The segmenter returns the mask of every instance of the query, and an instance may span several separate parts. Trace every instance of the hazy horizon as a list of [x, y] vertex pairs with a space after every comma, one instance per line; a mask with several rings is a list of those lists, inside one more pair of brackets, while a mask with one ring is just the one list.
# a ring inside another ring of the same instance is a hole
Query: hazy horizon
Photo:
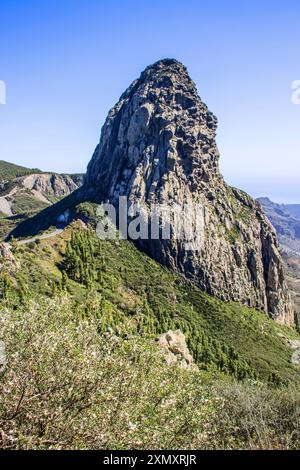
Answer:
[[99, 139], [101, 127], [110, 108], [116, 103], [123, 92], [147, 65], [165, 57], [173, 57], [184, 63], [196, 84], [201, 98], [218, 118], [217, 141], [221, 155], [220, 166], [226, 182], [248, 192], [255, 197], [267, 196], [276, 202], [289, 203], [300, 202], [299, 186], [300, 172], [299, 156], [300, 150], [300, 106], [292, 104], [292, 82], [300, 78], [300, 68], [297, 54], [300, 44], [298, 22], [300, 7], [297, 1], [260, 2], [256, 1], [242, 5], [237, 1], [207, 3], [195, 0], [139, 2], [135, 0], [104, 2], [91, 1], [87, 4], [80, 0], [50, 1], [43, 2], [15, 0], [1, 4], [0, 59], [0, 80], [5, 82], [7, 90], [6, 104], [0, 106], [0, 159], [26, 166], [64, 173], [84, 172]]

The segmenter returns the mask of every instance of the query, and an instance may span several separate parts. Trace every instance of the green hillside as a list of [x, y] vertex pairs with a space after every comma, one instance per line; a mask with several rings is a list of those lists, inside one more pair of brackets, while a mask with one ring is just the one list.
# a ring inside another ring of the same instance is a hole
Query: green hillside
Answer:
[[34, 173], [41, 173], [41, 170], [40, 170], [36, 168], [28, 168], [4, 161], [5, 160], [0, 160], [0, 182], [7, 182], [12, 180], [18, 177], [25, 176]]
[[[292, 350], [287, 342], [300, 338], [294, 329], [278, 325], [263, 313], [232, 303], [225, 303], [206, 294], [180, 276], [168, 270], [137, 250], [132, 243], [124, 240], [99, 241], [92, 230], [86, 228], [81, 221], [75, 221], [57, 237], [34, 240], [23, 246], [11, 241], [16, 264], [4, 263], [0, 276], [1, 315], [0, 320], [0, 340], [4, 341], [10, 367], [6, 368], [0, 382], [0, 422], [3, 430], [0, 442], [1, 448], [74, 449], [130, 449], [134, 448], [191, 449], [299, 448], [300, 434], [299, 409], [299, 369], [291, 363]], [[198, 368], [187, 370], [166, 364], [155, 338], [169, 330], [181, 329]], [[80, 214], [91, 219], [92, 209], [89, 204], [77, 209]], [[19, 397], [25, 383], [26, 390], [25, 398]], [[13, 420], [7, 419], [13, 412], [17, 414]]]
[[[56, 197], [50, 194], [43, 194], [49, 202], [48, 204], [43, 198], [39, 198], [37, 194], [33, 191], [22, 185], [22, 181], [18, 177], [26, 176], [38, 173], [41, 175], [56, 175], [71, 178], [77, 186], [82, 185], [84, 180], [84, 174], [77, 173], [75, 174], [65, 174], [47, 173], [35, 168], [31, 169], [16, 165], [2, 160], [0, 163], [0, 240], [4, 239], [20, 225], [26, 224], [26, 220], [30, 219], [27, 226], [33, 227], [31, 219], [36, 214], [40, 214], [43, 209], [49, 208], [49, 203], [53, 204], [59, 201], [64, 196]], [[45, 221], [43, 214], [40, 217]]]
[[255, 377], [265, 382], [272, 381], [285, 384], [291, 381], [297, 381], [298, 372], [291, 364], [291, 350], [286, 343], [289, 338], [298, 337], [294, 329], [278, 325], [265, 314], [234, 303], [225, 303], [208, 295], [180, 276], [166, 269], [136, 249], [132, 243], [123, 240], [109, 241], [99, 241], [92, 231], [75, 230], [70, 241], [64, 239], [71, 237], [71, 229], [67, 229], [59, 239], [49, 239], [17, 248], [17, 255], [23, 269], [15, 274], [18, 284], [12, 288], [15, 296], [16, 289], [22, 294], [22, 285], [34, 293], [50, 295], [61, 290], [70, 294], [74, 303], [74, 309], [95, 313], [104, 308], [108, 313], [107, 325], [114, 328], [126, 318], [130, 318], [138, 331], [156, 334], [179, 327], [187, 336], [190, 348], [201, 367], [220, 371], [238, 378]]

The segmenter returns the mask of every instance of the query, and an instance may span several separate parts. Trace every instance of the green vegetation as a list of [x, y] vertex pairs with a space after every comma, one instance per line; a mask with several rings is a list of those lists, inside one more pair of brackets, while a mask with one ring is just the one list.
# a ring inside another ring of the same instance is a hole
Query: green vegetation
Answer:
[[[292, 351], [287, 340], [299, 338], [296, 330], [276, 324], [264, 314], [235, 303], [225, 303], [206, 294], [191, 283], [161, 266], [136, 249], [132, 243], [122, 240], [100, 241], [92, 229], [86, 228], [78, 221], [69, 226], [60, 236], [20, 246], [12, 242], [14, 255], [22, 269], [2, 270], [0, 276], [0, 297], [2, 305], [0, 336], [7, 346], [8, 365], [3, 371], [0, 388], [10, 391], [0, 397], [0, 425], [2, 429], [2, 448], [168, 448], [299, 448], [299, 372], [291, 362]], [[170, 329], [179, 329], [185, 334], [189, 349], [199, 370], [182, 370], [177, 366], [166, 366], [155, 338]], [[93, 207], [85, 205], [77, 209], [81, 216], [93, 213]]]
[[[20, 166], [1, 160], [0, 163], [0, 197], [8, 196], [8, 199], [12, 215], [8, 216], [0, 211], [0, 240], [3, 240], [16, 230], [21, 227], [21, 233], [13, 234], [19, 236], [28, 235], [37, 227], [38, 231], [48, 229], [59, 214], [52, 215], [56, 209], [50, 209], [49, 205], [61, 202], [61, 204], [56, 204], [55, 208], [63, 207], [67, 208], [72, 199], [70, 198], [63, 201], [64, 197], [47, 196], [48, 203], [39, 199], [28, 189], [24, 189], [20, 183], [16, 178], [38, 173], [40, 174], [45, 173], [36, 168], [28, 168]], [[78, 185], [81, 185], [84, 180], [84, 174], [79, 174], [63, 175], [68, 176]], [[37, 223], [33, 218], [35, 215], [39, 223]], [[49, 210], [41, 213], [44, 209]], [[29, 233], [25, 233], [27, 229]], [[22, 228], [25, 227], [25, 232]]]
[[72, 232], [71, 240], [67, 243], [63, 267], [63, 273], [67, 273], [68, 276], [75, 281], [77, 281], [87, 287], [92, 286], [94, 281], [95, 281], [100, 277], [98, 273], [99, 261], [101, 253], [99, 243], [97, 243], [97, 239], [93, 236], [91, 231], [86, 232], [79, 230]]
[[0, 160], [0, 182], [5, 182], [10, 181], [18, 177], [24, 176], [35, 173], [41, 173], [41, 170], [40, 170], [36, 168], [28, 168], [10, 163], [2, 160]]
[[23, 214], [19, 216], [0, 216], [0, 240], [4, 240], [8, 235], [17, 225], [23, 221], [25, 216]]
[[16, 226], [20, 223], [29, 218], [35, 214], [48, 206], [48, 204], [40, 200], [33, 196], [29, 193], [23, 191], [18, 194], [15, 194], [12, 200], [11, 206], [12, 216], [6, 216], [0, 213], [0, 240], [5, 239]]
[[227, 240], [232, 244], [235, 244], [241, 237], [239, 229], [237, 226], [232, 227], [234, 228], [228, 229], [225, 226], [225, 231], [224, 235]]
[[266, 382], [273, 381], [286, 384], [297, 381], [297, 372], [291, 363], [291, 351], [287, 344], [287, 339], [297, 337], [295, 329], [279, 326], [264, 314], [235, 303], [225, 303], [203, 292], [191, 283], [163, 267], [136, 249], [132, 243], [123, 240], [107, 241], [99, 241], [92, 231], [73, 227], [64, 232], [63, 236], [16, 248], [16, 256], [23, 269], [14, 273], [11, 282], [13, 286], [10, 296], [16, 299], [9, 302], [17, 307], [23, 297], [24, 285], [32, 297], [34, 294], [50, 296], [61, 292], [70, 294], [75, 310], [88, 315], [97, 315], [98, 310], [106, 311], [102, 321], [109, 327], [116, 328], [125, 318], [130, 318], [133, 332], [145, 333], [155, 335], [169, 329], [180, 328], [186, 336], [190, 348], [201, 367], [212, 370], [222, 371], [239, 378], [254, 377]]
[[24, 190], [23, 192], [15, 195], [13, 201], [11, 209], [12, 209], [13, 214], [25, 214], [28, 216], [31, 214], [41, 210], [48, 206], [48, 204], [38, 199], [30, 194], [31, 193], [27, 194]]
[[[139, 314], [136, 318], [134, 332], [131, 326], [132, 333], [146, 333], [155, 335], [174, 329], [182, 329], [187, 338], [190, 349], [196, 361], [201, 367], [210, 368], [214, 367], [222, 372], [231, 374], [240, 379], [248, 377], [255, 378], [255, 373], [246, 360], [241, 359], [233, 347], [229, 347], [215, 338], [211, 338], [206, 335], [204, 329], [191, 318], [187, 322], [178, 312], [170, 310], [170, 305], [166, 307], [162, 304], [157, 303], [157, 297], [150, 294], [150, 289], [147, 294], [141, 298], [143, 303], [139, 310]], [[95, 291], [98, 286], [98, 292], [105, 292], [105, 288], [101, 289], [101, 286], [113, 284], [119, 292], [124, 288], [133, 292], [134, 285], [117, 287], [117, 278], [110, 276], [105, 279], [105, 258], [101, 257], [102, 249], [102, 243], [89, 231], [79, 231], [73, 231], [71, 239], [67, 244], [63, 267], [68, 276], [72, 279]], [[121, 320], [125, 316], [119, 313], [106, 320], [106, 327], [117, 327], [116, 319]], [[127, 276], [122, 277], [122, 271], [119, 275], [125, 283]], [[127, 311], [127, 315], [134, 316], [134, 312]], [[113, 292], [108, 294], [111, 300]]]
[[237, 449], [298, 449], [300, 436], [299, 415], [300, 396], [292, 389], [271, 389], [263, 385], [241, 384], [222, 380], [197, 371], [182, 370], [177, 365], [167, 366], [156, 343], [146, 338], [135, 336], [120, 337], [127, 329], [99, 335], [100, 317], [75, 315], [69, 296], [51, 299], [40, 298], [38, 302], [30, 301], [25, 306], [14, 311], [3, 309], [0, 319], [1, 339], [5, 340], [7, 361], [0, 369], [0, 445], [2, 449]]
[[9, 235], [17, 238], [22, 237], [32, 237], [38, 234], [42, 231], [48, 230], [62, 213], [67, 210], [69, 210], [76, 215], [78, 208], [78, 191], [74, 191], [74, 192], [67, 196], [61, 199], [55, 204], [51, 205], [47, 207], [43, 210], [32, 216], [26, 219], [15, 227]]

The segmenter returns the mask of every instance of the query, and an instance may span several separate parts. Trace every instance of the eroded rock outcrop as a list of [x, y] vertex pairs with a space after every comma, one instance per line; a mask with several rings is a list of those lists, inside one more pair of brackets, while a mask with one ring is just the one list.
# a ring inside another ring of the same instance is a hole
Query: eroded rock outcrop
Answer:
[[273, 318], [284, 323], [291, 323], [294, 318], [286, 285], [275, 233], [259, 204], [244, 192], [226, 185], [219, 170], [219, 154], [216, 143], [217, 120], [200, 98], [193, 82], [182, 64], [170, 58], [151, 65], [132, 83], [109, 113], [102, 130], [100, 142], [89, 165], [82, 193], [85, 199], [101, 202], [108, 201], [117, 206], [119, 196], [126, 196], [132, 201], [144, 203], [175, 204], [182, 205], [199, 203], [203, 208], [203, 220], [204, 230], [202, 240], [187, 248], [180, 239], [137, 241], [141, 248], [161, 263], [191, 279], [207, 292], [227, 301], [234, 300], [265, 311]]
[[46, 174], [33, 174], [19, 179], [19, 185], [26, 189], [32, 191], [39, 198], [49, 200], [54, 197], [55, 198], [63, 197], [69, 194], [74, 191], [79, 187], [73, 180], [69, 175], [50, 174], [44, 173]]
[[[11, 216], [27, 210], [35, 209], [35, 203], [43, 203], [47, 205], [51, 204], [58, 199], [66, 196], [70, 194], [81, 186], [83, 181], [82, 175], [63, 175], [52, 173], [35, 173], [16, 178], [1, 185], [0, 192], [0, 211], [7, 216]], [[20, 208], [20, 199], [22, 203]]]
[[170, 365], [176, 364], [183, 369], [196, 369], [197, 367], [194, 363], [193, 358], [188, 349], [185, 338], [184, 334], [179, 330], [173, 331], [169, 330], [168, 332], [161, 335], [157, 339], [158, 343], [161, 347], [164, 353], [167, 364]]

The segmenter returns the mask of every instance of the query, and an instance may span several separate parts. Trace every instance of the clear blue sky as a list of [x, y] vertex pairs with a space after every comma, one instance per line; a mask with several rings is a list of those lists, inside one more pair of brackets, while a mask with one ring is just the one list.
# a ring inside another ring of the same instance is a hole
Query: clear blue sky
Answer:
[[221, 154], [221, 169], [227, 181], [250, 192], [254, 196], [267, 195], [279, 202], [300, 202], [300, 107], [291, 103], [291, 83], [300, 78], [300, 0], [272, 1], [144, 0], [0, 0], [0, 80], [5, 80], [7, 87], [7, 105], [0, 105], [0, 158], [20, 164], [61, 172], [83, 172], [99, 139], [100, 130], [108, 111], [133, 79], [149, 64], [163, 57], [174, 57], [185, 64], [198, 87], [199, 94], [219, 119], [218, 143]]

